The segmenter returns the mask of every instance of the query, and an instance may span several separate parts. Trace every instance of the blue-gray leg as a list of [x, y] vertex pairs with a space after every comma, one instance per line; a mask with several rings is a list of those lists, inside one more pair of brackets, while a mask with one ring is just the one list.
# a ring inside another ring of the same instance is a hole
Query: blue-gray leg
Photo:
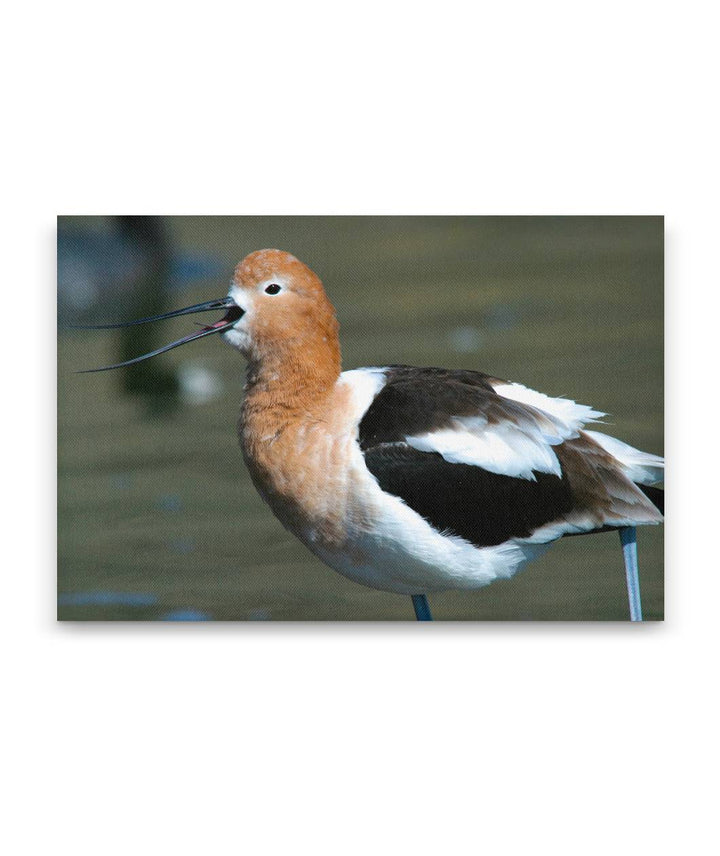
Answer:
[[425, 595], [413, 595], [412, 600], [417, 620], [420, 621], [432, 621], [432, 615], [430, 609], [429, 604]]
[[642, 621], [642, 611], [638, 567], [636, 533], [636, 527], [624, 527], [619, 530], [620, 539], [622, 544], [626, 573], [630, 617], [630, 621]]

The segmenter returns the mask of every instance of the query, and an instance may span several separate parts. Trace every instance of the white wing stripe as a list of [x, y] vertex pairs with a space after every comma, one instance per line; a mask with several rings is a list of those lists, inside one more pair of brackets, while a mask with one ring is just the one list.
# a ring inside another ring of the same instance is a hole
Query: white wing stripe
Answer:
[[608, 414], [595, 410], [590, 406], [579, 404], [569, 399], [551, 397], [516, 383], [500, 384], [493, 387], [496, 393], [506, 398], [534, 407], [559, 419], [574, 431], [580, 430], [585, 423], [597, 421]]
[[556, 455], [539, 430], [531, 426], [521, 428], [512, 423], [490, 426], [484, 421], [484, 428], [477, 418], [455, 418], [454, 428], [441, 430], [415, 436], [406, 436], [406, 443], [419, 451], [440, 453], [447, 462], [478, 466], [492, 473], [535, 480], [534, 471], [561, 476], [561, 467]]
[[534, 480], [534, 472], [548, 473], [560, 477], [562, 473], [559, 461], [552, 447], [576, 436], [586, 422], [596, 420], [606, 414], [570, 400], [553, 398], [515, 383], [494, 385], [496, 393], [527, 408], [521, 420], [490, 425], [486, 416], [456, 417], [453, 421], [453, 427], [424, 434], [407, 436], [406, 440], [410, 446], [421, 451], [439, 452], [447, 462], [474, 465], [498, 474]]

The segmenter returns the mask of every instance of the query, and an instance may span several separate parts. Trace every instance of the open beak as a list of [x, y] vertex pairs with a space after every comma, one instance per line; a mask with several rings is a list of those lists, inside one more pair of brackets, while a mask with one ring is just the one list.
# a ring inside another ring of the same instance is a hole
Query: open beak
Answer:
[[202, 327], [199, 331], [182, 338], [151, 352], [120, 363], [82, 371], [77, 373], [89, 373], [109, 370], [131, 365], [161, 354], [179, 346], [209, 335], [230, 330], [245, 312], [229, 297], [221, 299], [199, 304], [162, 314], [132, 321], [101, 325], [72, 325], [78, 328], [85, 329], [114, 329], [127, 327], [210, 310], [226, 309], [227, 311], [223, 318], [211, 325]]

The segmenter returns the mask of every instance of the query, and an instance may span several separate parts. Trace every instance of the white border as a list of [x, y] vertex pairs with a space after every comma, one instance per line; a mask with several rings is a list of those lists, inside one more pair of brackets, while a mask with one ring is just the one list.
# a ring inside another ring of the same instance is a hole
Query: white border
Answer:
[[[4, 699], [5, 852], [88, 854], [474, 852], [575, 854], [705, 852], [715, 833], [711, 801], [717, 761], [717, 558], [708, 551], [715, 508], [706, 461], [715, 445], [715, 292], [717, 288], [717, 140], [713, 112], [717, 61], [709, 8], [696, 2], [668, 8], [640, 2], [588, 7], [566, 2], [502, 4], [368, 4], [343, 11], [335, 4], [274, 4], [271, 10], [207, 3], [200, 9], [132, 3], [102, 12], [76, 4], [13, 11], [16, 35], [3, 61], [13, 73], [7, 113], [3, 240], [9, 250], [5, 265], [5, 514], [10, 536], [4, 550]], [[667, 219], [668, 534], [666, 623], [642, 627], [604, 625], [322, 626], [56, 626], [54, 620], [54, 355], [53, 306], [55, 213], [666, 213]]]

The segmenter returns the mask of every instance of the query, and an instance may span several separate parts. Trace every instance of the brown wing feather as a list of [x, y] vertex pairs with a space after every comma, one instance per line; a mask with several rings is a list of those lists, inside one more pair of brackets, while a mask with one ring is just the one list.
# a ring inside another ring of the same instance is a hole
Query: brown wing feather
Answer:
[[573, 510], [563, 518], [572, 523], [583, 519], [592, 521], [597, 527], [622, 525], [631, 522], [639, 525], [662, 522], [662, 515], [641, 489], [632, 482], [621, 470], [616, 460], [581, 430], [578, 437], [567, 440], [554, 448], [562, 467], [564, 477], [569, 481], [573, 498]]

